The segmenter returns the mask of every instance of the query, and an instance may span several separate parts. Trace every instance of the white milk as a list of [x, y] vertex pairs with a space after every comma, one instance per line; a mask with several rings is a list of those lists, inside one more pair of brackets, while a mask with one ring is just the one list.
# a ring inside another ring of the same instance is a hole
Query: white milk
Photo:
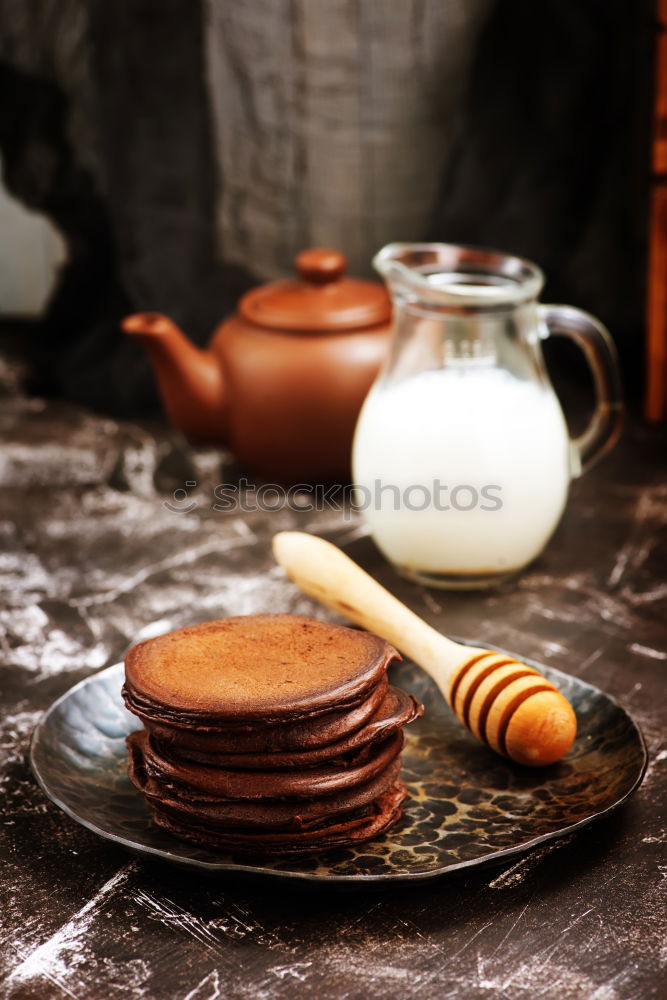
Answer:
[[381, 381], [374, 386], [363, 407], [357, 427], [353, 452], [354, 483], [370, 492], [357, 492], [358, 503], [380, 549], [392, 563], [409, 571], [448, 575], [503, 574], [524, 566], [542, 550], [557, 525], [564, 507], [570, 478], [569, 437], [562, 412], [553, 391], [536, 382], [520, 380], [501, 368], [451, 368], [422, 372], [392, 385]]

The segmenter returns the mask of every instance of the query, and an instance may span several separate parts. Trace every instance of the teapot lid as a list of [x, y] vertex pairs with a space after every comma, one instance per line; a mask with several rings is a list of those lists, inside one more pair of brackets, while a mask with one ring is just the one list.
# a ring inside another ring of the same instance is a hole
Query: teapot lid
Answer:
[[384, 286], [369, 281], [344, 277], [347, 260], [341, 252], [325, 248], [312, 248], [303, 251], [296, 256], [294, 264], [298, 277], [268, 283], [246, 293], [240, 300], [239, 311], [246, 320], [256, 325], [277, 329], [301, 331], [330, 331], [359, 329], [387, 322], [391, 314], [390, 299]]

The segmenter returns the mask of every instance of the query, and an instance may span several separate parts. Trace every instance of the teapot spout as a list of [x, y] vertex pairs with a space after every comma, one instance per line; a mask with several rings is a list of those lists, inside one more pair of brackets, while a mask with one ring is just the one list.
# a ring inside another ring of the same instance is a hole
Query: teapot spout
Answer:
[[153, 366], [165, 411], [172, 425], [181, 431], [194, 443], [224, 444], [226, 439], [228, 417], [226, 401], [226, 387], [220, 366], [213, 352], [196, 347], [170, 318], [158, 313], [140, 313], [126, 317], [121, 323], [122, 330], [140, 341], [147, 352]]

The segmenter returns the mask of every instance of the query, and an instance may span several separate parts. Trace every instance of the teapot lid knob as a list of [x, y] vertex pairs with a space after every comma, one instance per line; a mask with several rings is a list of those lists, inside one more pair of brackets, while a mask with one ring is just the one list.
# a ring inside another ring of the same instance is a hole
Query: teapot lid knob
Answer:
[[337, 250], [317, 247], [304, 250], [297, 255], [294, 261], [295, 268], [301, 278], [308, 283], [319, 285], [327, 284], [340, 278], [345, 272], [347, 265], [346, 257]]

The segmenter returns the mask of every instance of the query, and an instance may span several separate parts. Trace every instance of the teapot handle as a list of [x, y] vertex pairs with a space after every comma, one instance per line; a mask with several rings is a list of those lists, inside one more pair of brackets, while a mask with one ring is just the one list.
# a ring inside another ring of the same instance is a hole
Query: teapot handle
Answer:
[[571, 442], [574, 461], [572, 472], [573, 477], [578, 477], [614, 446], [620, 434], [623, 418], [624, 405], [618, 357], [614, 343], [606, 327], [590, 314], [574, 307], [563, 305], [539, 305], [541, 335], [544, 339], [552, 335], [566, 336], [575, 342], [584, 353], [593, 377], [596, 396], [596, 406], [586, 431]]

